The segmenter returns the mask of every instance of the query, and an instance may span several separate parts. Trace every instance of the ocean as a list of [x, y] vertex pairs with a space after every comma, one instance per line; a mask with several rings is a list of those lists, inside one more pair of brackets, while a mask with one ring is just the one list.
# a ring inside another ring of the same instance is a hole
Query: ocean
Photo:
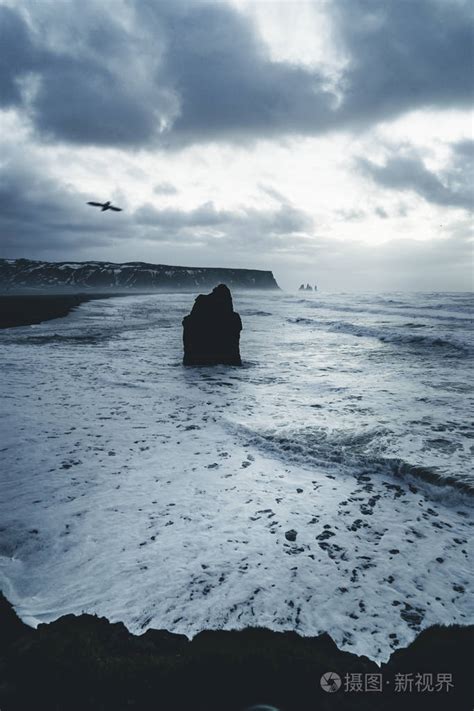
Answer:
[[328, 631], [340, 648], [383, 662], [395, 648], [406, 646], [422, 628], [437, 623], [473, 624], [471, 531], [474, 482], [471, 463], [474, 446], [472, 422], [473, 295], [463, 293], [305, 293], [251, 292], [234, 294], [234, 307], [242, 316], [242, 367], [183, 368], [181, 320], [191, 308], [194, 295], [177, 293], [120, 297], [88, 302], [63, 319], [0, 331], [2, 378], [0, 513], [0, 586], [25, 622], [34, 625], [69, 613], [92, 612], [122, 622], [135, 634], [154, 627], [193, 636], [202, 629], [260, 626], [312, 635]]

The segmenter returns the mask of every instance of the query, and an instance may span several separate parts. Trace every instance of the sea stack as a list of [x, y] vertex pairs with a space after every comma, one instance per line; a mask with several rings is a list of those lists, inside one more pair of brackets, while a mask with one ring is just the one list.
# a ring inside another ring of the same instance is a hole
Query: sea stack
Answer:
[[240, 315], [233, 310], [233, 304], [231, 292], [226, 285], [220, 284], [208, 295], [199, 295], [196, 299], [190, 314], [183, 319], [184, 365], [194, 366], [224, 364], [229, 365], [242, 365], [239, 348], [240, 333], [242, 326]]

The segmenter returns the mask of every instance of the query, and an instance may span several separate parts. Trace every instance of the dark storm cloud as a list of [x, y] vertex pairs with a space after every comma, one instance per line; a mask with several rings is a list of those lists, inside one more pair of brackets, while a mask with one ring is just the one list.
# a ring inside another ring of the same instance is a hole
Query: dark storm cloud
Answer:
[[133, 84], [127, 85], [109, 69], [99, 66], [95, 62], [84, 59], [79, 62], [62, 58], [58, 64], [49, 62], [42, 73], [42, 83], [33, 105], [35, 125], [47, 137], [53, 137], [79, 143], [90, 144], [133, 146], [146, 143], [155, 132], [156, 120], [154, 113], [148, 105], [149, 97]]
[[39, 55], [32, 45], [28, 28], [17, 12], [5, 6], [0, 6], [0, 107], [8, 108], [21, 103], [21, 94], [20, 79], [28, 73], [33, 67], [38, 65]]
[[474, 195], [472, 179], [474, 174], [474, 160], [473, 141], [463, 141], [452, 145], [452, 159], [450, 165], [438, 174], [428, 170], [419, 156], [415, 155], [391, 155], [382, 166], [364, 158], [359, 158], [357, 164], [360, 170], [376, 182], [380, 186], [400, 191], [412, 191], [427, 201], [434, 204], [471, 210], [474, 206]]
[[[224, 3], [131, 1], [124, 4], [131, 12], [131, 20], [120, 4], [86, 1], [81, 4], [81, 17], [73, 16], [70, 3], [28, 3], [28, 19], [17, 10], [0, 6], [0, 103], [26, 107], [37, 129], [48, 137], [78, 143], [127, 147], [153, 145], [177, 147], [201, 141], [242, 140], [292, 134], [315, 134], [337, 128], [368, 124], [420, 106], [464, 106], [471, 96], [472, 38], [470, 32], [471, 4], [462, 0], [418, 0], [414, 3], [400, 1], [354, 0], [329, 5], [338, 39], [349, 59], [338, 89], [339, 99], [328, 89], [326, 77], [318, 71], [271, 59], [252, 22], [244, 15]], [[27, 102], [20, 83], [28, 77], [37, 80]]]
[[421, 107], [465, 107], [472, 103], [474, 50], [472, 24], [474, 17], [474, 5], [468, 0], [418, 0], [411, 2], [404, 0], [339, 0], [331, 6], [335, 19], [335, 26], [343, 46], [348, 51], [351, 60], [343, 80], [344, 89], [342, 104], [339, 110], [340, 118], [351, 123], [360, 120], [365, 123], [393, 117], [402, 112]]
[[[3, 104], [16, 104], [27, 109], [37, 128], [44, 136], [77, 143], [131, 147], [151, 144], [161, 138], [162, 145], [243, 136], [268, 135], [285, 129], [285, 123], [303, 126], [309, 119], [307, 111], [318, 124], [323, 116], [328, 117], [330, 95], [324, 92], [320, 75], [287, 64], [271, 62], [262, 50], [261, 43], [252, 25], [233, 9], [222, 4], [131, 2], [135, 21], [127, 32], [111, 12], [117, 5], [108, 4], [108, 14], [90, 2], [84, 4], [89, 11], [78, 26], [75, 42], [58, 44], [56, 32], [69, 27], [71, 6], [67, 4], [55, 5], [54, 12], [44, 17], [49, 6], [35, 3], [29, 6], [31, 22], [44, 32], [34, 33], [21, 13], [0, 5]], [[38, 79], [28, 103], [20, 90], [21, 81], [28, 77]], [[15, 61], [9, 61], [14, 51]]]
[[255, 29], [244, 16], [224, 4], [179, 4], [169, 16], [164, 16], [160, 4], [148, 3], [148, 12], [161, 26], [165, 25], [168, 45], [165, 55], [164, 73], [176, 89], [180, 100], [180, 112], [174, 123], [171, 140], [175, 134], [178, 141], [211, 140], [218, 138], [251, 138], [257, 135], [269, 136], [290, 130], [307, 131], [310, 125], [317, 126], [328, 123], [332, 114], [331, 107], [333, 96], [324, 89], [324, 76], [300, 67], [270, 60]]
[[[78, 40], [73, 40], [67, 35], [72, 6], [66, 2], [51, 8], [47, 3], [32, 5], [30, 9], [31, 26], [20, 12], [0, 4], [0, 106], [10, 107], [14, 105], [25, 109], [43, 137], [85, 144], [120, 146], [145, 145], [155, 135], [160, 114], [165, 116], [172, 102], [168, 93], [148, 79], [138, 77], [140, 49], [139, 38], [126, 33], [111, 15], [107, 16], [94, 4], [85, 2], [84, 7], [93, 8], [77, 26]], [[29, 93], [24, 90], [27, 80], [33, 88]], [[55, 46], [60, 35], [62, 42]]]

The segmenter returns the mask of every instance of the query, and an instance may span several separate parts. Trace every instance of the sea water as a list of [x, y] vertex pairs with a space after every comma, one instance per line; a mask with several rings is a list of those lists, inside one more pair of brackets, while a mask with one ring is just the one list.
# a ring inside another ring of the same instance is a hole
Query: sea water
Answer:
[[24, 621], [34, 625], [70, 613], [93, 612], [124, 624], [137, 635], [149, 628], [163, 628], [192, 637], [202, 629], [235, 629], [255, 625], [307, 635], [328, 632], [341, 648], [382, 661], [429, 624], [473, 623], [471, 550], [472, 456], [472, 296], [464, 293], [324, 294], [234, 293], [234, 305], [245, 325], [241, 337], [242, 367], [183, 368], [181, 320], [193, 304], [191, 294], [138, 295], [88, 302], [64, 319], [1, 331], [2, 381], [0, 512], [0, 585]]

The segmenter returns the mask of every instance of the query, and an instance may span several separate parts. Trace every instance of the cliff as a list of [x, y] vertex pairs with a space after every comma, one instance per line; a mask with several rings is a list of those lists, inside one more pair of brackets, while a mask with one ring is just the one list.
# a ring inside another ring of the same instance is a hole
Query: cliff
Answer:
[[46, 262], [23, 259], [12, 260], [0, 258], [0, 290], [5, 291], [16, 291], [34, 288], [71, 291], [80, 289], [109, 290], [107, 289], [122, 290], [132, 289], [141, 290], [170, 289], [195, 291], [202, 288], [209, 289], [222, 282], [234, 289], [280, 289], [271, 271], [244, 269], [185, 267], [151, 264], [140, 262], [117, 263], [92, 261], [82, 262]]

